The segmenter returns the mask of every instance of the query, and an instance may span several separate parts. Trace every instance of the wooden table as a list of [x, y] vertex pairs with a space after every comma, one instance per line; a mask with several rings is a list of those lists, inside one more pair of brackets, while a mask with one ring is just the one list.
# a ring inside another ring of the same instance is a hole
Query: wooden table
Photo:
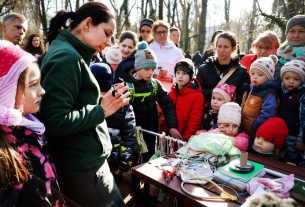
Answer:
[[[179, 199], [179, 206], [184, 207], [200, 207], [204, 206], [211, 207], [220, 207], [224, 206], [229, 207], [239, 206], [246, 201], [244, 200], [249, 196], [248, 194], [241, 197], [239, 197], [237, 201], [206, 201], [195, 198], [186, 194], [182, 191], [180, 186], [181, 182], [180, 178], [175, 176], [170, 182], [166, 182], [162, 175], [162, 170], [157, 167], [168, 160], [162, 157], [151, 161], [137, 166], [132, 168], [132, 173], [141, 179], [152, 184], [157, 187], [164, 190]], [[292, 165], [272, 160], [268, 158], [260, 157], [249, 153], [249, 159], [260, 163], [264, 164], [266, 168], [280, 172], [288, 175], [292, 173], [295, 174], [295, 177], [300, 179], [305, 180], [305, 170]], [[209, 196], [220, 196], [217, 190], [213, 188], [212, 189], [208, 189], [212, 184], [207, 184], [203, 186], [204, 188], [198, 186], [192, 185], [186, 185], [184, 187], [198, 195]], [[299, 206], [303, 206], [305, 207], [305, 203], [298, 201]], [[273, 176], [267, 175], [269, 177]], [[229, 191], [227, 192], [234, 193]]]

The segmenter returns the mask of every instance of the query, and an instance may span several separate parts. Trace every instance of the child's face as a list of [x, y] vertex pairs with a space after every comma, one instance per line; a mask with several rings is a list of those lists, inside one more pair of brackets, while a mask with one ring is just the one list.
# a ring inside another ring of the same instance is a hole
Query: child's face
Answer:
[[189, 83], [190, 79], [190, 78], [189, 74], [183, 71], [179, 70], [177, 70], [175, 75], [176, 77], [176, 83], [178, 84], [178, 88], [180, 89], [187, 85]]
[[263, 84], [269, 80], [267, 77], [261, 70], [257, 69], [253, 68], [255, 69], [252, 69], [250, 74], [251, 82], [254, 86], [258, 86]]
[[38, 112], [42, 98], [42, 97], [45, 93], [44, 89], [41, 87], [40, 82], [40, 71], [37, 65], [36, 64], [32, 64], [30, 65], [29, 80], [25, 89], [24, 96], [23, 113], [25, 114], [34, 113]]
[[225, 99], [224, 96], [219, 93], [215, 92], [212, 93], [211, 103], [211, 107], [214, 111], [218, 111], [221, 105], [225, 103]]
[[129, 39], [127, 38], [123, 40], [119, 45], [120, 50], [122, 54], [122, 58], [125, 59], [128, 57], [134, 52], [135, 48], [135, 44], [132, 39]]
[[260, 137], [256, 137], [254, 141], [253, 147], [254, 147], [257, 152], [262, 153], [271, 153], [273, 152], [275, 148], [274, 144], [265, 140], [264, 138]]
[[298, 74], [294, 72], [288, 71], [283, 74], [282, 80], [283, 84], [287, 90], [292, 90], [299, 87], [302, 83], [302, 80]]
[[237, 124], [231, 123], [218, 123], [218, 125], [219, 131], [223, 133], [228, 136], [234, 137], [238, 134], [239, 126]]
[[266, 57], [270, 55], [276, 51], [276, 49], [271, 45], [273, 44], [268, 43], [265, 41], [259, 41], [256, 46], [256, 52], [257, 58]]
[[142, 79], [146, 81], [150, 80], [152, 78], [154, 70], [156, 69], [151, 67], [150, 68], [146, 68], [140, 69], [137, 71], [137, 76], [135, 77], [139, 80], [143, 80]]

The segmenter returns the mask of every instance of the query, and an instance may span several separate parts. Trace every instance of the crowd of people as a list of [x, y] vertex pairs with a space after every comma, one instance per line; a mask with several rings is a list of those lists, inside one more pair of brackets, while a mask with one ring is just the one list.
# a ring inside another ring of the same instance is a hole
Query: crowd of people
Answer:
[[[74, 12], [60, 11], [51, 20], [47, 38], [48, 48], [46, 52], [44, 41], [39, 34], [31, 34], [23, 47], [22, 43], [28, 28], [28, 22], [22, 14], [10, 13], [3, 19], [2, 28], [3, 33], [0, 42], [0, 191], [0, 206], [93, 206], [114, 207], [125, 206], [122, 196], [116, 184], [116, 179], [136, 165], [148, 161], [155, 153], [156, 135], [144, 134], [143, 139], [148, 147], [143, 151], [139, 150], [141, 142], [135, 126], [157, 133], [164, 131], [172, 137], [185, 141], [189, 140], [191, 136], [200, 133], [220, 133], [232, 137], [236, 147], [242, 151], [248, 151], [303, 167], [305, 166], [305, 15], [297, 15], [288, 20], [286, 27], [286, 41], [281, 44], [277, 33], [270, 31], [265, 31], [259, 34], [252, 45], [250, 53], [241, 58], [236, 52], [238, 48], [237, 35], [229, 31], [217, 30], [213, 36], [210, 47], [202, 56], [199, 50], [192, 58], [189, 51], [185, 53], [179, 48], [180, 32], [179, 28], [171, 28], [167, 22], [160, 20], [145, 19], [140, 22], [139, 37], [135, 31], [123, 31], [117, 43], [113, 38], [116, 27], [115, 18], [107, 6], [97, 2], [88, 2]], [[133, 175], [130, 190], [134, 198], [135, 206], [147, 206], [149, 199], [149, 184], [145, 183], [143, 192], [140, 187], [140, 180]]]

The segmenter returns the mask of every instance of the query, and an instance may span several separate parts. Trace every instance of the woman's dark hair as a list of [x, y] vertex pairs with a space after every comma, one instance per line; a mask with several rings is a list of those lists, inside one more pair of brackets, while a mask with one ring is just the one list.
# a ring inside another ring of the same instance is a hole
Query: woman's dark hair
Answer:
[[[83, 20], [89, 17], [93, 18], [92, 19], [92, 24], [96, 26], [97, 25], [101, 23], [106, 22], [110, 21], [108, 20], [115, 17], [113, 15], [107, 6], [102, 3], [98, 2], [88, 2], [82, 6], [74, 12], [61, 11], [59, 12], [51, 19], [50, 24], [48, 35], [47, 37], [50, 44], [53, 40], [54, 40], [60, 31], [64, 29], [69, 28], [72, 30], [78, 26]], [[70, 19], [71, 21], [69, 25], [68, 26], [67, 20]]]
[[[40, 36], [40, 35], [33, 33], [35, 34], [31, 34], [28, 39], [23, 49], [28, 52], [31, 53], [33, 51], [38, 51], [40, 55], [44, 54], [45, 53], [45, 49], [44, 45], [43, 40]], [[39, 37], [40, 41], [39, 47], [38, 50], [32, 45], [32, 41], [34, 37]]]
[[212, 38], [211, 37], [211, 42], [209, 42], [213, 45], [216, 37], [217, 35], [224, 32], [224, 30], [218, 30], [214, 32]]
[[215, 48], [217, 45], [217, 43], [220, 37], [221, 38], [228, 39], [230, 41], [232, 48], [237, 46], [237, 37], [234, 33], [227, 31], [225, 32], [220, 33], [216, 36], [215, 43]]
[[137, 34], [131, 31], [125, 31], [123, 32], [122, 32], [120, 37], [119, 39], [119, 43], [123, 42], [125, 39], [131, 39], [133, 42], [135, 47], [137, 45], [138, 41]]

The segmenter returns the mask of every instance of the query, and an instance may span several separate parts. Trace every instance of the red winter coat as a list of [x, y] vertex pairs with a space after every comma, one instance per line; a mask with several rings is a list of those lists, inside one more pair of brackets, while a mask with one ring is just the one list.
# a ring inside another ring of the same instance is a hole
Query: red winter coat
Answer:
[[204, 98], [201, 87], [199, 83], [196, 79], [192, 79], [187, 86], [186, 86], [179, 91], [176, 88], [174, 84], [169, 92], [169, 96], [172, 102], [175, 107], [178, 124], [178, 130], [183, 138], [183, 140], [187, 140], [193, 135], [195, 135], [196, 131], [201, 129], [202, 118], [204, 110]]
[[250, 75], [250, 67], [253, 62], [257, 59], [257, 55], [255, 54], [249, 54], [245, 56], [240, 60], [240, 64], [244, 66], [247, 70], [247, 71]]

